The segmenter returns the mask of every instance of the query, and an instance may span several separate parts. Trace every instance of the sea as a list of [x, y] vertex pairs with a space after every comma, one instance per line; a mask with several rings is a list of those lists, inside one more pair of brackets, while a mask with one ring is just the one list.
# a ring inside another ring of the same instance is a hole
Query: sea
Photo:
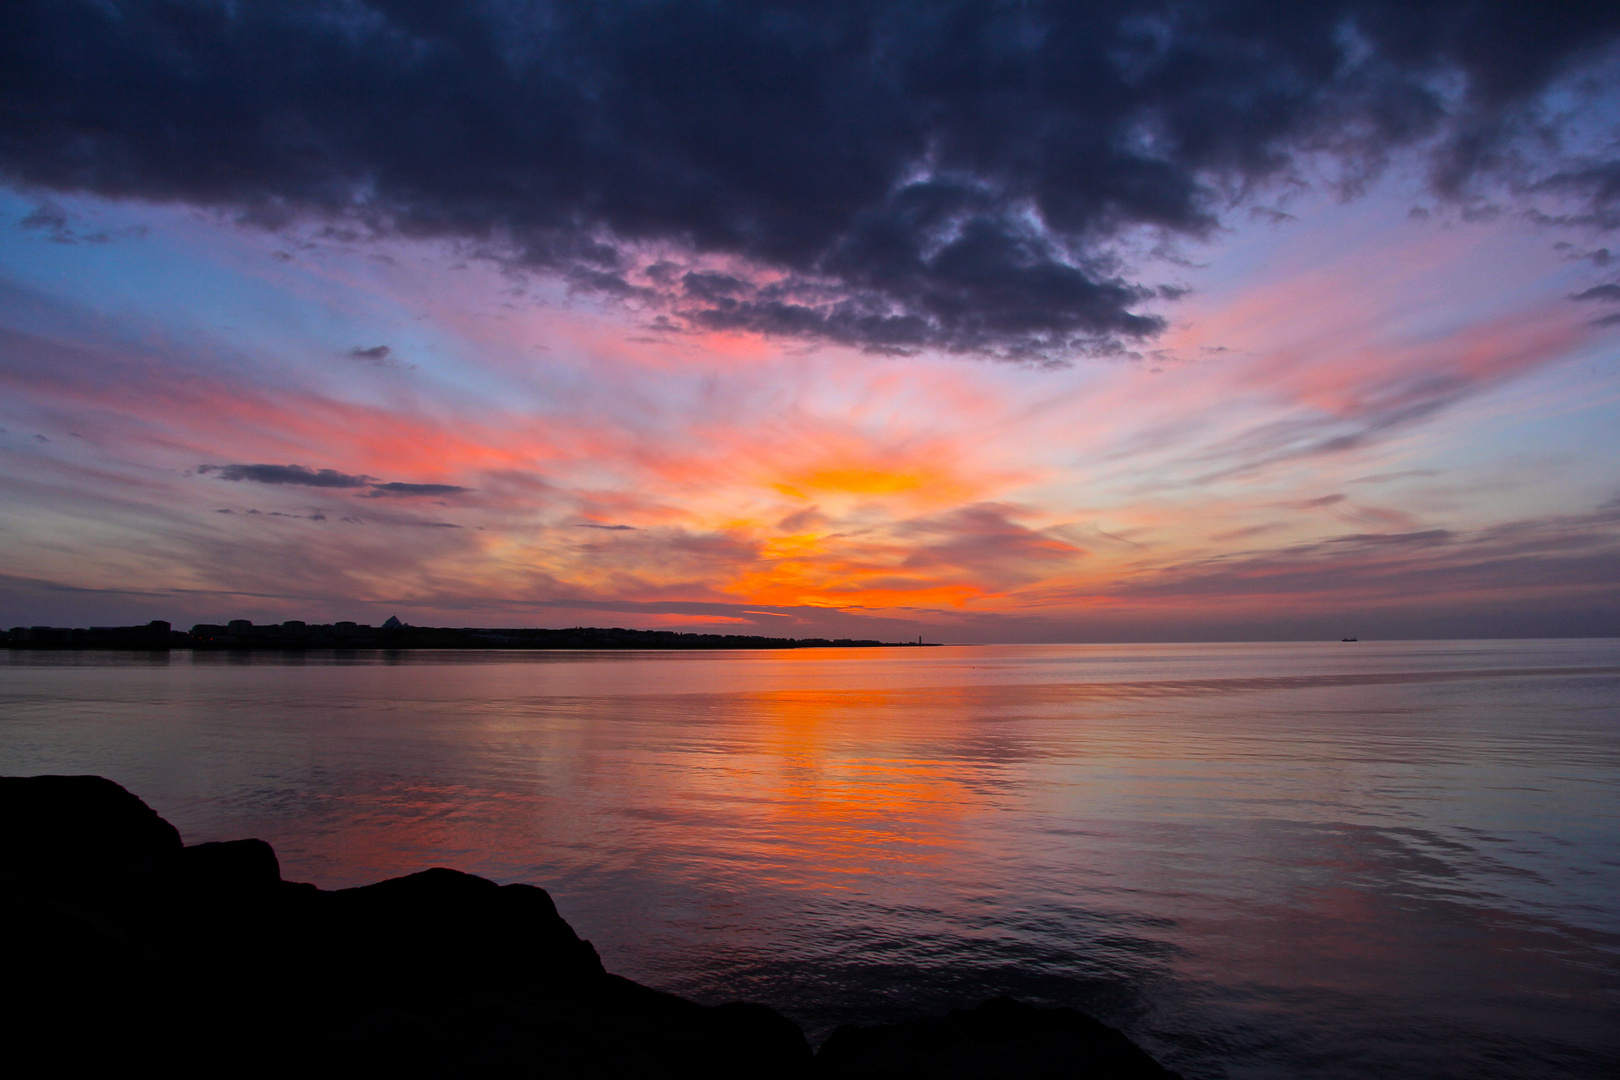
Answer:
[[1004, 646], [708, 652], [0, 652], [0, 773], [102, 774], [121, 783], [178, 826], [188, 843], [258, 836], [274, 844], [286, 878], [340, 889], [439, 865], [543, 887], [613, 972], [704, 1002], [759, 1000], [789, 1015], [817, 1042], [839, 1024], [898, 1021], [1004, 995], [1080, 1009], [1120, 1028], [1185, 1078], [1588, 1078], [1620, 1076], [1620, 639], [1575, 640]]

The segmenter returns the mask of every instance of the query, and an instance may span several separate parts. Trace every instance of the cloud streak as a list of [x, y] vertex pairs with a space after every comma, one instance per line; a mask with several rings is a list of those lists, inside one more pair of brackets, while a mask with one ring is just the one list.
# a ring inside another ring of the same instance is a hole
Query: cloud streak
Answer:
[[246, 481], [265, 485], [306, 487], [320, 489], [351, 489], [366, 488], [365, 498], [383, 498], [445, 497], [465, 493], [471, 489], [455, 485], [428, 483], [382, 482], [366, 475], [351, 475], [327, 468], [315, 469], [299, 465], [245, 464], [216, 465], [204, 464], [196, 468], [199, 475], [217, 474], [219, 479], [236, 482]]
[[363, 488], [372, 482], [370, 477], [359, 475], [349, 475], [330, 469], [314, 469], [297, 465], [247, 464], [215, 465], [204, 464], [197, 467], [197, 472], [202, 475], [217, 473], [219, 479], [235, 482], [249, 482], [272, 485], [288, 485], [328, 489]]

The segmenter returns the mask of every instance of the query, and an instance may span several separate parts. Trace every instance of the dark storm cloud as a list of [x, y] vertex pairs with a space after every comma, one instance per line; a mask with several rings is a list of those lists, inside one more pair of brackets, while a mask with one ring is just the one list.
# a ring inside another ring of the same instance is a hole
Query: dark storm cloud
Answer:
[[1571, 296], [1572, 300], [1581, 301], [1597, 300], [1608, 301], [1620, 301], [1620, 284], [1607, 283], [1594, 286]]
[[1203, 237], [1242, 196], [1295, 175], [1301, 155], [1333, 161], [1350, 191], [1399, 148], [1422, 145], [1438, 195], [1470, 200], [1495, 181], [1576, 201], [1548, 218], [1608, 226], [1620, 222], [1620, 162], [1548, 158], [1559, 127], [1540, 97], [1614, 45], [1620, 6], [1601, 2], [1209, 0], [1203, 3], [707, 2], [498, 3], [16, 0], [0, 10], [0, 167], [11, 182], [38, 189], [211, 206], [271, 228], [313, 218], [346, 236], [440, 237], [642, 307], [669, 329], [737, 329], [897, 351], [932, 349], [1036, 359], [1117, 348], [1159, 332], [1158, 283], [1135, 281], [1117, 245], [1140, 230]]

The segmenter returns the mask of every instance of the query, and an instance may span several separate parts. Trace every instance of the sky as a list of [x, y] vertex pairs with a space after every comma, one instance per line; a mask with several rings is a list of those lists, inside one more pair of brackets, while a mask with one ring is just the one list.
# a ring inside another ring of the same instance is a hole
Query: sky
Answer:
[[1607, 3], [953, 3], [63, 3], [0, 10], [0, 625], [329, 620], [487, 626], [592, 625], [974, 643], [1620, 635], [1620, 10]]

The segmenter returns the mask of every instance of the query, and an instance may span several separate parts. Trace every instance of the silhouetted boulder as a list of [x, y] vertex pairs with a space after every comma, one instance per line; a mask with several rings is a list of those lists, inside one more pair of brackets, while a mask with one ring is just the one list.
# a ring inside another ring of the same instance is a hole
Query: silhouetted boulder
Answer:
[[956, 1010], [944, 1016], [885, 1026], [838, 1028], [822, 1047], [817, 1059], [818, 1075], [839, 1080], [923, 1076], [935, 1080], [1171, 1080], [1176, 1075], [1164, 1069], [1120, 1032], [1072, 1009], [1040, 1009], [1002, 996], [970, 1010]]
[[765, 1006], [701, 1006], [605, 973], [593, 948], [567, 925], [544, 890], [439, 868], [335, 893], [282, 880], [274, 850], [260, 839], [182, 847], [177, 831], [131, 793], [99, 777], [0, 778], [0, 916], [11, 935], [0, 992], [0, 1059], [20, 1074], [155, 1071], [165, 1076], [471, 1076], [788, 1078], [807, 1075], [813, 1055], [799, 1028]]
[[46, 776], [21, 778], [0, 776], [0, 878], [25, 882], [33, 888], [72, 888], [129, 873], [176, 855], [183, 848], [178, 831], [141, 800], [110, 780], [95, 776]]
[[474, 993], [559, 993], [601, 980], [605, 974], [593, 947], [573, 932], [544, 890], [524, 884], [503, 885], [449, 869], [437, 868], [367, 886], [319, 894], [307, 931], [309, 944], [299, 951], [310, 967], [324, 967], [354, 995], [393, 1007], [419, 1006]]
[[184, 847], [164, 869], [173, 874], [178, 884], [212, 891], [257, 892], [275, 888], [281, 881], [279, 862], [272, 847], [263, 840], [247, 839], [238, 841], [212, 842]]

